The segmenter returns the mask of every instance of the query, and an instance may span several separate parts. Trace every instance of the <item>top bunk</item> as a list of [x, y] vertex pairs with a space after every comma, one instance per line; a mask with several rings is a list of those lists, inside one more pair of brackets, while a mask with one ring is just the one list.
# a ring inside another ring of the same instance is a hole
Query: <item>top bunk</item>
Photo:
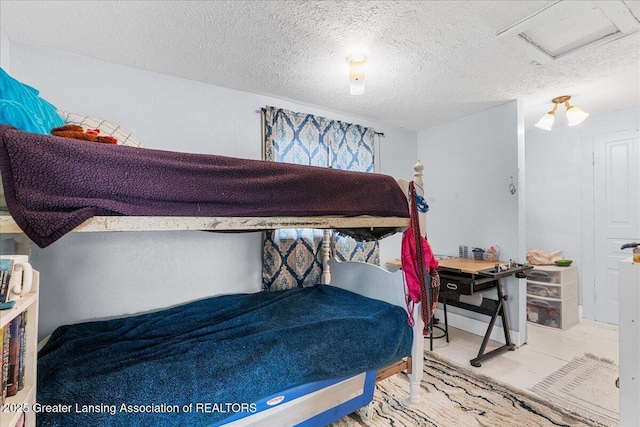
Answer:
[[0, 169], [9, 215], [0, 215], [0, 233], [24, 233], [40, 247], [48, 246], [69, 232], [203, 230], [233, 232], [266, 230], [280, 228], [307, 228], [334, 229], [361, 240], [379, 239], [408, 227], [408, 211], [406, 193], [392, 177], [385, 175], [202, 154], [185, 153], [115, 145], [90, 143], [85, 141], [25, 132], [8, 126], [0, 126]]

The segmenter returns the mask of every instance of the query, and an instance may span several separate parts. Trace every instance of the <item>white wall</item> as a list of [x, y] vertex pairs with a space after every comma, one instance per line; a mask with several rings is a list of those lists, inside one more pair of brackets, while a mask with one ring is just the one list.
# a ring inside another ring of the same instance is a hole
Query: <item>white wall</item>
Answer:
[[[524, 125], [521, 101], [512, 101], [502, 105], [437, 127], [418, 132], [418, 154], [425, 166], [425, 193], [430, 209], [428, 213], [428, 238], [436, 254], [458, 255], [458, 247], [462, 244], [486, 248], [492, 245], [501, 246], [500, 259], [524, 262], [525, 251], [524, 234]], [[513, 339], [519, 345], [526, 341], [525, 281], [511, 277], [502, 281], [505, 293], [509, 296], [508, 313]], [[449, 311], [484, 322], [489, 322], [489, 317], [451, 307]], [[475, 326], [457, 324], [454, 316], [451, 325], [483, 334], [486, 327], [472, 322]], [[517, 189], [515, 194], [510, 193], [509, 188], [512, 182]]]
[[10, 73], [10, 65], [9, 56], [10, 44], [9, 40], [7, 36], [4, 32], [0, 30], [0, 66], [8, 73]]
[[595, 319], [593, 255], [594, 242], [593, 225], [593, 206], [589, 206], [592, 201], [593, 188], [588, 186], [593, 179], [593, 162], [592, 155], [594, 142], [592, 136], [598, 133], [611, 133], [625, 129], [638, 129], [640, 125], [640, 107], [634, 107], [590, 117], [578, 126], [570, 127], [560, 118], [555, 122], [552, 132], [534, 128], [526, 131], [527, 206], [526, 227], [528, 249], [540, 249], [549, 252], [562, 249], [565, 258], [573, 260], [578, 269], [579, 302], [583, 307], [582, 318]]
[[[411, 178], [416, 157], [416, 133], [272, 98], [237, 91], [88, 58], [11, 42], [11, 71], [15, 78], [39, 89], [42, 96], [60, 109], [95, 116], [118, 123], [133, 132], [146, 148], [214, 154], [257, 159], [261, 158], [261, 107], [272, 105], [374, 127], [376, 131], [385, 133], [380, 149], [380, 171], [398, 178]], [[45, 249], [32, 247], [32, 262], [42, 275], [40, 319], [40, 336], [48, 335], [56, 326], [85, 318], [101, 318], [100, 301], [105, 298], [119, 298], [122, 302], [123, 312], [130, 312], [134, 302], [147, 310], [172, 305], [185, 301], [222, 293], [254, 292], [261, 288], [261, 233], [225, 234], [193, 231], [189, 232], [110, 233], [72, 233]], [[380, 258], [384, 261], [399, 256], [399, 235], [383, 241]]]

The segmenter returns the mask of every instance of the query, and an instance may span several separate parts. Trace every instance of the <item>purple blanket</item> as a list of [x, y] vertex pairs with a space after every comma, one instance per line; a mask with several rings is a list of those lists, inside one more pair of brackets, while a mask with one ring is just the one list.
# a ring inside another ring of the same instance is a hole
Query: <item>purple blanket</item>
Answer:
[[9, 211], [22, 230], [40, 247], [46, 247], [86, 220], [96, 215], [232, 217], [315, 216], [333, 215], [348, 216], [368, 215], [377, 216], [408, 217], [406, 198], [396, 181], [390, 176], [210, 155], [185, 153], [92, 143], [84, 141], [23, 132], [7, 126], [0, 126], [0, 169]]

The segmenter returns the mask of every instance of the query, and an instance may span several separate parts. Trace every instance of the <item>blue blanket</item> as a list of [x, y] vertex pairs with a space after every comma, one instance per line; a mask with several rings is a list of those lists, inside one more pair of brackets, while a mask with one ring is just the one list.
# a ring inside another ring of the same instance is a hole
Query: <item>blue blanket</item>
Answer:
[[321, 285], [283, 291], [219, 296], [144, 315], [59, 327], [39, 353], [38, 366], [38, 404], [55, 406], [59, 412], [42, 410], [38, 415], [38, 426], [207, 426], [224, 419], [241, 409], [251, 413], [250, 403], [295, 386], [324, 379], [343, 377], [383, 367], [410, 354], [412, 331], [407, 325], [407, 314], [402, 308], [333, 287]]

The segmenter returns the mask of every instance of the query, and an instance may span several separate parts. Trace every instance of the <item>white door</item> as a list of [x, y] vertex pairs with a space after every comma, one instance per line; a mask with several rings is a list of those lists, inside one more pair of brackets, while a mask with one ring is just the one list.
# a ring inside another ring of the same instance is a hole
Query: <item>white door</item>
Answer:
[[630, 250], [621, 251], [620, 247], [625, 243], [640, 241], [640, 147], [637, 128], [623, 131], [596, 134], [594, 147], [593, 168], [594, 190], [593, 194], [594, 214], [593, 222], [594, 230], [594, 280], [595, 320], [609, 323], [618, 324], [619, 291], [618, 286], [618, 260], [632, 256]]

